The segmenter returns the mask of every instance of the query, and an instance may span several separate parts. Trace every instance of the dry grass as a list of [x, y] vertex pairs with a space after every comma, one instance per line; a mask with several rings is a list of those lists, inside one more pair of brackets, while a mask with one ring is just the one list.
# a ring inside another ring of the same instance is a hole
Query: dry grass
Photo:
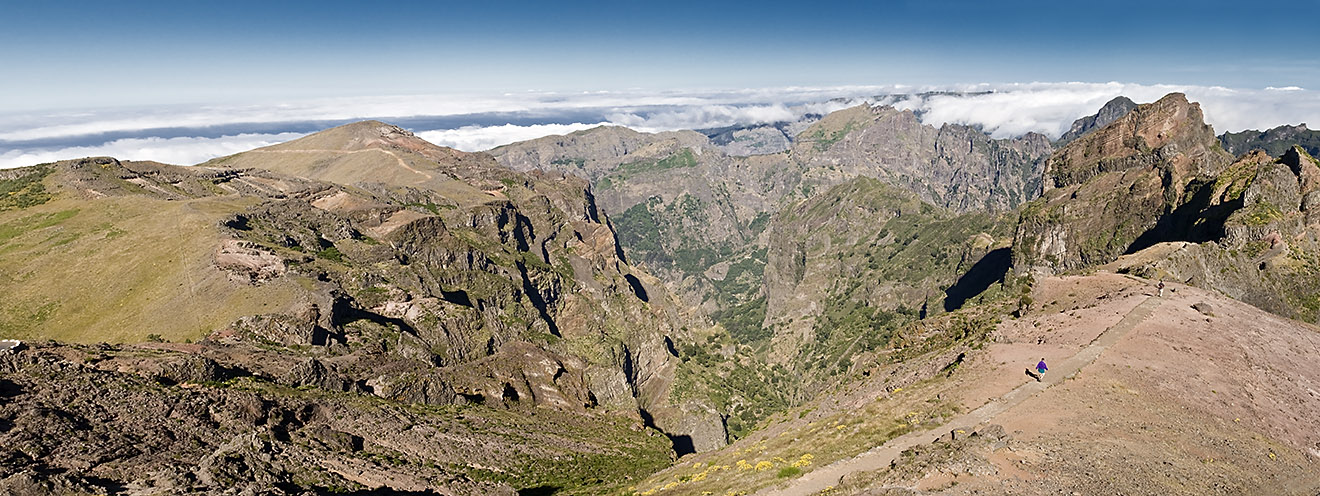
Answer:
[[803, 473], [858, 454], [908, 432], [938, 427], [957, 412], [957, 406], [948, 401], [936, 400], [936, 394], [944, 390], [946, 381], [941, 378], [921, 382], [906, 390], [898, 390], [863, 407], [808, 420], [793, 417], [807, 417], [812, 407], [791, 416], [778, 428], [769, 428], [756, 435], [720, 450], [686, 458], [669, 469], [656, 474], [636, 486], [634, 494], [697, 495], [751, 494], [760, 489], [798, 477], [792, 469], [797, 468]]
[[89, 201], [58, 199], [37, 207], [0, 213], [0, 286], [0, 336], [23, 339], [54, 339], [71, 342], [141, 342], [152, 333], [172, 342], [198, 338], [245, 315], [283, 311], [297, 296], [296, 281], [282, 280], [257, 287], [232, 282], [211, 263], [220, 239], [217, 221], [243, 209], [253, 200], [214, 198], [175, 202], [139, 197], [112, 197]]

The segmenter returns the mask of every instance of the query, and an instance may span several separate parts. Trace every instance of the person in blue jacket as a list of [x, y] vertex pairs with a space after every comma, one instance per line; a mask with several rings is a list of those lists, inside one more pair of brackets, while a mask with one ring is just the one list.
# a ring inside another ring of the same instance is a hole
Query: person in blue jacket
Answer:
[[1036, 366], [1037, 371], [1039, 375], [1044, 375], [1048, 369], [1047, 365], [1044, 358], [1041, 359]]

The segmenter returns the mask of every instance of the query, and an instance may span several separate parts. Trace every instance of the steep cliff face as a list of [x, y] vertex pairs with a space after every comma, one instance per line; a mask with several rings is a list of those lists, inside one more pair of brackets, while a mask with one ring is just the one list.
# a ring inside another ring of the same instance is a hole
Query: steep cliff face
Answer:
[[800, 170], [783, 153], [745, 157], [729, 157], [700, 133], [692, 132], [644, 134], [620, 128], [605, 127], [500, 147], [490, 152], [504, 165], [519, 170], [579, 171], [593, 182], [592, 192], [619, 232], [620, 241], [630, 261], [656, 275], [690, 307], [703, 307], [707, 313], [718, 310], [718, 300], [744, 300], [747, 294], [729, 295], [722, 287], [723, 276], [710, 277], [712, 267], [731, 265], [755, 252], [754, 240], [763, 232], [770, 214], [784, 197], [793, 194], [800, 181]]
[[1173, 93], [1153, 103], [1140, 106], [1105, 127], [1084, 135], [1053, 154], [1046, 163], [1043, 197], [1023, 208], [1014, 245], [1014, 265], [1021, 270], [1033, 268], [1056, 271], [1109, 262], [1125, 253], [1149, 245], [1152, 239], [1182, 239], [1201, 240], [1210, 235], [1198, 226], [1158, 224], [1163, 219], [1194, 199], [1196, 186], [1220, 174], [1232, 159], [1219, 146], [1209, 125], [1204, 124], [1199, 105], [1188, 102], [1182, 94]]
[[889, 345], [896, 329], [909, 322], [959, 308], [967, 301], [1003, 279], [1008, 267], [1007, 247], [1010, 237], [1010, 219], [983, 213], [959, 214], [925, 203], [914, 195], [874, 179], [860, 178], [833, 188], [778, 215], [770, 225], [768, 259], [765, 271], [765, 327], [773, 330], [771, 360], [813, 374], [827, 375], [849, 369], [853, 355]]
[[1314, 211], [1320, 199], [1320, 169], [1302, 147], [1294, 146], [1277, 160], [1259, 149], [1230, 162], [1202, 118], [1198, 107], [1176, 93], [1150, 104], [1140, 106], [1108, 126], [1085, 135], [1061, 149], [1049, 161], [1045, 196], [1022, 209], [1013, 247], [1013, 265], [1019, 271], [1063, 271], [1108, 264], [1111, 269], [1139, 274], [1154, 279], [1165, 278], [1216, 290], [1280, 315], [1314, 322], [1320, 312], [1319, 290], [1309, 283], [1320, 269], [1315, 233], [1320, 232]]
[[[665, 289], [623, 261], [613, 233], [583, 180], [565, 174], [521, 173], [502, 167], [486, 154], [466, 154], [427, 143], [398, 128], [371, 121], [339, 127], [315, 136], [215, 161], [230, 168], [249, 164], [331, 180], [357, 180], [360, 155], [374, 157], [379, 173], [350, 185], [367, 193], [347, 189], [307, 200], [312, 209], [361, 220], [359, 230], [375, 235], [364, 243], [332, 243], [346, 259], [338, 278], [353, 301], [367, 300], [360, 310], [399, 324], [419, 342], [415, 355], [440, 367], [426, 374], [382, 377], [375, 381], [390, 391], [432, 397], [431, 391], [454, 388], [454, 398], [514, 398], [562, 408], [596, 408], [632, 412], [673, 436], [696, 436], [696, 446], [705, 450], [724, 443], [722, 418], [685, 415], [683, 406], [669, 402], [676, 360], [670, 343], [684, 340], [676, 307]], [[277, 245], [286, 228], [270, 232], [255, 231], [255, 241]], [[556, 377], [554, 383], [537, 383], [536, 377]]]
[[1237, 299], [1283, 316], [1310, 322], [1320, 321], [1320, 288], [1313, 283], [1320, 274], [1320, 175], [1316, 161], [1300, 147], [1293, 147], [1277, 160], [1260, 150], [1244, 155], [1208, 186], [1210, 204], [1199, 210], [1198, 222], [1220, 223], [1223, 235], [1212, 241], [1199, 243], [1180, 242], [1160, 244], [1120, 259], [1114, 263], [1116, 269], [1156, 278], [1166, 278], [1216, 290]]
[[1066, 144], [1089, 132], [1104, 127], [1120, 118], [1138, 106], [1135, 102], [1124, 96], [1119, 96], [1109, 101], [1095, 114], [1075, 120], [1068, 131], [1061, 136], [1057, 143], [1061, 145]]
[[[1053, 147], [1045, 136], [1033, 134], [1009, 140], [995, 140], [968, 126], [949, 125], [938, 128], [921, 124], [913, 112], [863, 105], [828, 114], [795, 134], [790, 151], [732, 158], [694, 132], [643, 135], [613, 128], [602, 128], [505, 146], [491, 151], [502, 164], [521, 170], [585, 171], [601, 204], [618, 228], [621, 243], [631, 260], [659, 276], [687, 304], [698, 307], [741, 336], [763, 335], [763, 329], [749, 329], [745, 321], [765, 301], [760, 285], [737, 283], [738, 278], [761, 271], [770, 241], [765, 231], [774, 216], [799, 202], [858, 177], [878, 178], [937, 206], [957, 212], [984, 210], [1007, 211], [1037, 195], [1044, 158]], [[732, 281], [725, 276], [735, 270]]]
[[793, 152], [793, 159], [806, 167], [804, 183], [831, 186], [856, 176], [875, 177], [917, 194], [923, 201], [959, 212], [977, 210], [1006, 211], [1036, 197], [1043, 158], [1053, 149], [1047, 137], [1034, 133], [1008, 140], [996, 140], [973, 128], [959, 125], [945, 125], [938, 128], [922, 124], [914, 113], [885, 106], [875, 107], [864, 105], [830, 114], [798, 136]]

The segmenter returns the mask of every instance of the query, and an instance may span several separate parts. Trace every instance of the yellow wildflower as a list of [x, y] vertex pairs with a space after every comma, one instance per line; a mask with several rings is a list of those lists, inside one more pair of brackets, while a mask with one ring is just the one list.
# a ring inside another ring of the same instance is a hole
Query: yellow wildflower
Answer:
[[760, 471], [767, 470], [773, 468], [773, 464], [768, 461], [759, 461], [755, 466], [755, 470]]

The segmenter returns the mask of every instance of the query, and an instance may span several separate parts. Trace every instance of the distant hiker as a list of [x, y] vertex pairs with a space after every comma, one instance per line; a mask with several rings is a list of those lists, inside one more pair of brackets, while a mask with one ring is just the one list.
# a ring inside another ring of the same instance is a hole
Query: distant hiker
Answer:
[[1048, 368], [1044, 358], [1041, 359], [1036, 366], [1037, 373], [1042, 376], [1047, 372]]
[[1157, 286], [1158, 290], [1158, 293], [1159, 297], [1162, 297], [1165, 286], [1164, 281], [1160, 280]]

